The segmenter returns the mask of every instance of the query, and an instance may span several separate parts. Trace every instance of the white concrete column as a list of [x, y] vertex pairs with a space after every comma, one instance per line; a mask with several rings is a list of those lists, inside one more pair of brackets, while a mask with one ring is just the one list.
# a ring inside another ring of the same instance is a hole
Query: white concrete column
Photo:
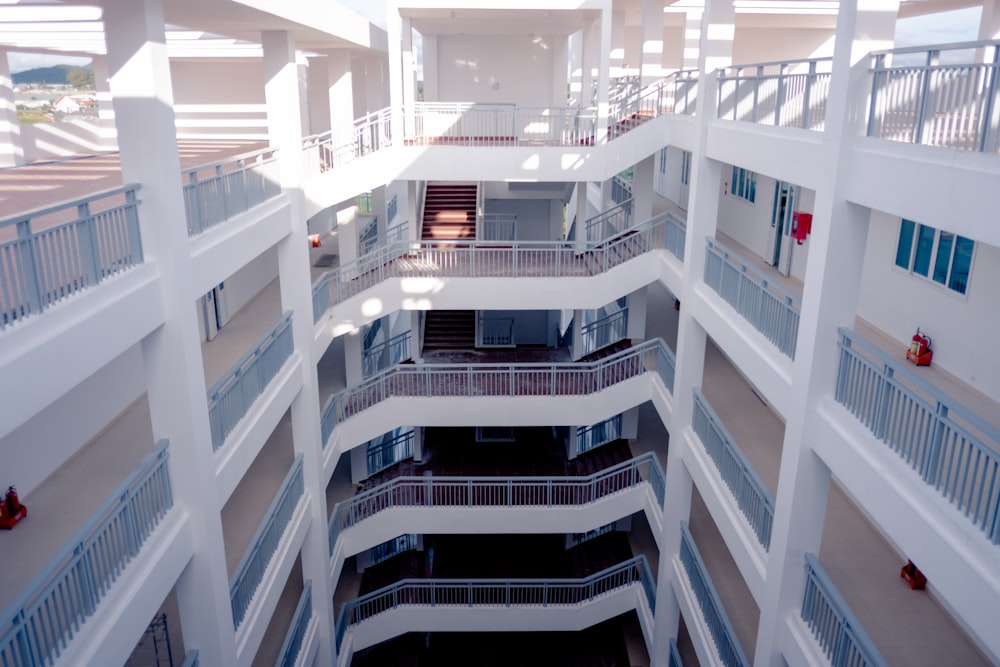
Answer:
[[645, 335], [647, 315], [647, 288], [644, 287], [629, 294], [627, 298], [628, 319], [626, 333], [626, 337], [634, 343], [638, 343], [645, 340]]
[[402, 49], [401, 53], [402, 67], [402, 99], [405, 110], [405, 127], [412, 131], [414, 127], [414, 116], [415, 112], [414, 105], [417, 101], [416, 86], [415, 55], [413, 51], [413, 33], [410, 19], [404, 17], [401, 27]]
[[[166, 49], [162, 0], [104, 0], [103, 7], [108, 69], [118, 132], [123, 181], [141, 183], [140, 228], [146, 260], [156, 260], [164, 307], [164, 323], [142, 341], [148, 400], [154, 439], [169, 438], [171, 483], [175, 504], [189, 512], [195, 554], [175, 584], [185, 645], [199, 650], [205, 664], [236, 667], [236, 652], [220, 512], [223, 500], [219, 497], [206, 403], [206, 391], [190, 254], [174, 120], [172, 87]], [[129, 619], [138, 638], [149, 619]], [[120, 628], [131, 635], [133, 628]]]
[[344, 355], [345, 381], [347, 387], [354, 387], [359, 385], [363, 381], [362, 365], [363, 343], [362, 328], [358, 327], [344, 336]]
[[609, 73], [611, 77], [620, 77], [625, 76], [629, 73], [625, 70], [626, 60], [626, 14], [624, 10], [613, 11], [611, 13], [611, 38], [609, 55], [610, 69]]
[[95, 89], [98, 106], [98, 130], [100, 137], [100, 142], [103, 147], [112, 150], [117, 149], [117, 140], [115, 126], [115, 119], [109, 82], [107, 57], [103, 55], [94, 55], [92, 62], [92, 66], [94, 74]]
[[582, 108], [588, 108], [596, 105], [596, 95], [594, 91], [594, 76], [600, 60], [600, 26], [596, 19], [586, 24], [581, 32], [581, 50], [582, 54], [581, 63], [581, 89], [580, 104]]
[[584, 52], [583, 45], [586, 28], [573, 34], [568, 38], [569, 59], [570, 63], [569, 76], [569, 96], [577, 101], [577, 104], [586, 107], [586, 102], [582, 94], [582, 86], [584, 63]]
[[299, 92], [299, 79], [293, 34], [285, 31], [266, 31], [261, 33], [268, 132], [271, 145], [278, 147], [280, 178], [283, 192], [289, 200], [288, 233], [277, 245], [282, 308], [293, 312], [292, 325], [294, 345], [304, 359], [300, 370], [303, 388], [291, 404], [291, 414], [294, 452], [303, 455], [303, 474], [311, 528], [307, 533], [301, 552], [303, 576], [313, 582], [313, 613], [318, 620], [318, 662], [333, 665], [335, 654], [333, 638], [334, 614], [332, 603], [333, 590], [329, 577], [329, 550], [325, 528], [327, 521], [320, 426], [320, 411], [317, 369], [310, 355], [314, 332], [309, 254], [306, 239], [308, 234], [303, 201], [304, 161], [300, 158], [303, 132]]
[[388, 101], [385, 91], [384, 70], [387, 60], [382, 56], [369, 56], [364, 59], [365, 65], [365, 95], [368, 113], [386, 108]]
[[633, 202], [633, 223], [636, 224], [652, 218], [653, 213], [654, 181], [656, 152], [635, 164], [633, 170], [632, 188]]
[[346, 50], [332, 50], [327, 52], [327, 88], [330, 112], [330, 126], [335, 133], [349, 131], [353, 126], [354, 119], [353, 81], [350, 52]]
[[352, 97], [353, 105], [352, 116], [354, 120], [366, 116], [368, 112], [366, 82], [366, 63], [364, 58], [352, 57], [351, 61], [352, 83]]
[[551, 103], [552, 106], [561, 107], [567, 105], [568, 87], [567, 73], [569, 40], [567, 36], [556, 35], [549, 37], [553, 54], [553, 66], [552, 79], [553, 83]]
[[827, 187], [817, 191], [813, 215], [813, 241], [809, 246], [789, 408], [786, 421], [774, 517], [754, 660], [755, 665], [784, 665], [781, 649], [787, 629], [786, 618], [799, 613], [805, 587], [804, 554], [819, 552], [831, 473], [809, 447], [810, 421], [817, 418], [817, 404], [835, 386], [838, 354], [838, 326], [853, 326], [857, 310], [871, 210], [844, 201], [839, 184], [848, 178], [849, 154], [861, 129], [850, 110], [865, 97], [869, 85], [866, 56], [870, 51], [885, 48], [892, 43], [899, 0], [861, 0], [855, 5], [843, 4], [838, 15], [837, 34], [842, 36], [835, 45], [823, 145], [830, 174]]
[[308, 111], [309, 123], [305, 134], [317, 134], [325, 132], [331, 129], [331, 109], [330, 104], [328, 63], [326, 57], [318, 56], [308, 58], [307, 78], [308, 104]]
[[698, 69], [699, 65], [702, 28], [703, 8], [693, 8], [685, 11], [684, 31], [683, 38], [680, 45], [682, 50], [681, 58], [682, 69], [687, 70]]
[[414, 310], [410, 311], [411, 347], [411, 351], [412, 357], [415, 363], [422, 363], [422, 348], [421, 344], [423, 335], [421, 323], [421, 311]]
[[588, 182], [576, 182], [576, 189], [575, 231], [574, 242], [574, 246], [578, 249], [582, 249], [586, 247], [586, 223], [589, 211], [588, 202]]
[[19, 125], [7, 52], [0, 49], [0, 166], [8, 167], [24, 164], [24, 154]]
[[641, 76], [641, 85], [645, 86], [654, 82], [663, 76], [662, 72], [663, 50], [663, 16], [664, 0], [642, 0], [641, 44], [641, 60], [639, 64]]
[[371, 189], [372, 197], [372, 208], [373, 214], [378, 217], [376, 222], [379, 245], [384, 245], [386, 238], [386, 231], [388, 226], [387, 209], [387, 189], [385, 185], [380, 185]]
[[402, 79], [403, 75], [402, 64], [402, 20], [396, 8], [387, 7], [386, 25], [388, 46], [388, 80], [391, 132], [393, 146], [402, 146], [404, 139], [404, 124], [402, 114], [404, 104]]
[[418, 185], [416, 181], [407, 181], [407, 198], [406, 203], [407, 209], [408, 233], [407, 235], [409, 240], [414, 241], [419, 239], [421, 223], [419, 219], [418, 198]]
[[440, 101], [439, 84], [438, 63], [439, 59], [438, 52], [438, 35], [422, 35], [423, 77], [423, 99], [426, 101]]
[[977, 39], [983, 41], [1000, 39], [1000, 0], [983, 0]]
[[608, 126], [610, 113], [609, 102], [609, 92], [610, 52], [612, 25], [612, 10], [607, 6], [602, 8], [599, 25], [600, 53], [598, 68], [597, 107], [597, 125], [595, 135], [595, 144], [601, 144], [606, 142], [608, 133]]

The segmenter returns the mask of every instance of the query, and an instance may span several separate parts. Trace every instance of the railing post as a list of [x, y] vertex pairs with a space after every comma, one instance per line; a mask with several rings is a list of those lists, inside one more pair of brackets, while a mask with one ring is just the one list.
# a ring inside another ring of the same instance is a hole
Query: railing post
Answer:
[[997, 98], [1000, 91], [998, 72], [1000, 72], [1000, 45], [993, 45], [993, 57], [988, 66], [989, 70], [985, 87], [986, 98], [983, 110], [983, 121], [980, 131], [980, 138], [978, 148], [979, 152], [990, 152], [992, 147], [992, 140], [994, 134], [1000, 132], [1000, 127], [994, 126], [993, 118], [998, 102]]
[[138, 216], [138, 201], [136, 195], [136, 190], [133, 188], [125, 192], [126, 204], [125, 214], [129, 240], [130, 260], [133, 263], [138, 263], [142, 257], [142, 252], [141, 237]]
[[941, 458], [942, 458], [946, 426], [945, 421], [948, 417], [949, 411], [947, 406], [938, 401], [936, 408], [933, 432], [922, 474], [925, 481], [932, 486], [936, 487], [939, 476]]
[[879, 383], [876, 395], [876, 399], [872, 417], [873, 421], [872, 426], [872, 430], [875, 436], [880, 439], [884, 439], [892, 389], [892, 385], [891, 380], [894, 374], [894, 369], [886, 363], [883, 368], [883, 372], [878, 381]]
[[879, 54], [874, 57], [874, 62], [872, 66], [872, 79], [871, 98], [869, 106], [869, 114], [867, 130], [867, 136], [871, 137], [876, 136], [875, 132], [876, 124], [878, 124], [878, 135], [881, 136], [881, 120], [878, 116], [879, 100], [879, 79], [884, 70], [886, 58], [886, 54]]
[[758, 66], [756, 69], [756, 75], [753, 87], [753, 96], [751, 110], [751, 116], [750, 121], [755, 123], [758, 122], [759, 114], [758, 116], [759, 95], [760, 87], [764, 72], [763, 66]]
[[94, 217], [90, 212], [89, 201], [77, 205], [78, 220], [77, 225], [79, 231], [78, 236], [80, 245], [79, 252], [85, 278], [85, 285], [96, 285], [99, 280], [99, 274], [98, 245], [95, 232], [95, 222]]
[[810, 117], [811, 89], [817, 73], [817, 61], [810, 61], [809, 70], [806, 77], [802, 100], [802, 129], [809, 129], [810, 125]]
[[[937, 65], [939, 55], [939, 51], [932, 50], [928, 52], [927, 59], [923, 72], [923, 78], [919, 95], [915, 122], [913, 143], [917, 144], [921, 144], [923, 140], [925, 131], [925, 126], [928, 122], [927, 115], [932, 106], [930, 98], [931, 88], [931, 80], [932, 74], [931, 67]], [[934, 118], [932, 112], [930, 117]]]
[[26, 283], [25, 288], [29, 311], [38, 313], [42, 310], [43, 300], [42, 301], [43, 289], [37, 271], [34, 249], [34, 240], [31, 229], [31, 219], [16, 222], [19, 251], [23, 275]]
[[778, 127], [782, 126], [781, 121], [782, 100], [785, 88], [785, 78], [788, 65], [784, 63], [779, 66], [779, 72], [776, 89], [776, 95], [774, 115], [774, 125]]

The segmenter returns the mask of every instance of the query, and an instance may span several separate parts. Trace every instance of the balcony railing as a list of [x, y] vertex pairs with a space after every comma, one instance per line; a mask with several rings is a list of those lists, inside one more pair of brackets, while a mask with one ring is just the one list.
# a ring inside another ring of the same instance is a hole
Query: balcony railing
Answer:
[[749, 667], [749, 662], [739, 644], [734, 630], [729, 620], [690, 533], [686, 522], [681, 522], [682, 537], [679, 556], [706, 624], [722, 663], [726, 667]]
[[707, 252], [704, 281], [784, 354], [794, 360], [800, 314], [799, 298], [773, 282], [736, 253], [730, 250], [716, 240], [708, 238], [707, 243]]
[[736, 500], [738, 506], [750, 525], [765, 551], [769, 549], [774, 507], [774, 498], [701, 392], [694, 388], [693, 428], [716, 466], [717, 470]]
[[679, 218], [673, 214], [668, 212], [666, 215], [667, 222], [666, 239], [666, 248], [678, 259], [683, 262], [685, 253], [686, 231], [686, 221]]
[[662, 106], [664, 112], [682, 115], [694, 115], [696, 111], [699, 71], [695, 70], [681, 70], [673, 73], [664, 79], [662, 86], [663, 91]]
[[279, 652], [275, 667], [295, 667], [304, 642], [306, 633], [312, 620], [312, 601], [311, 580], [306, 580], [304, 587], [282, 646]]
[[385, 108], [355, 120], [352, 126], [309, 136], [303, 138], [303, 146], [308, 164], [314, 164], [320, 173], [341, 166], [372, 153], [391, 146], [391, 109]]
[[404, 110], [407, 125], [406, 140], [407, 145], [454, 145], [477, 146], [547, 145], [568, 146], [593, 144], [597, 116], [595, 110], [572, 107], [522, 107], [511, 104], [485, 104], [426, 102], [415, 104], [413, 108]]
[[367, 377], [411, 358], [411, 332], [407, 331], [363, 351], [362, 358], [362, 369], [363, 377]]
[[476, 346], [486, 348], [511, 348], [517, 346], [514, 332], [514, 319], [507, 318], [480, 317], [478, 321]]
[[625, 339], [627, 335], [628, 323], [628, 309], [625, 308], [581, 327], [581, 356], [585, 356], [603, 348]]
[[500, 246], [494, 241], [454, 242], [414, 241], [395, 243], [377, 249], [363, 258], [323, 274], [313, 285], [314, 322], [318, 322], [328, 308], [387, 280], [395, 278], [474, 278], [511, 277], [515, 278], [584, 277], [598, 275], [652, 250], [666, 247], [668, 213], [663, 213], [626, 230], [620, 237], [612, 238], [585, 250], [577, 249], [572, 242], [554, 241], [516, 241]]
[[580, 454], [605, 444], [616, 441], [622, 437], [622, 413], [611, 418], [590, 426], [577, 428], [576, 439], [576, 453]]
[[167, 442], [162, 440], [77, 532], [67, 544], [24, 589], [0, 616], [0, 664], [21, 667], [37, 667], [54, 664], [76, 635], [81, 632], [87, 619], [99, 612], [100, 604], [131, 561], [138, 556], [144, 544], [173, 504], [172, 492], [167, 461], [168, 457]]
[[333, 426], [365, 410], [393, 397], [404, 397], [577, 396], [595, 393], [648, 372], [656, 372], [670, 392], [673, 386], [674, 356], [662, 339], [653, 339], [595, 362], [585, 363], [553, 363], [475, 364], [465, 365], [443, 364], [402, 365], [389, 369], [364, 381], [360, 385], [346, 389], [332, 395], [324, 408], [322, 420], [333, 420], [332, 425], [322, 430], [332, 432]]
[[209, 417], [212, 437], [213, 449], [217, 450], [225, 443], [226, 439], [291, 355], [293, 348], [291, 322], [292, 312], [285, 313], [275, 326], [262, 337], [208, 392]]
[[281, 194], [281, 186], [278, 176], [276, 152], [273, 148], [266, 148], [185, 170], [181, 175], [184, 181], [183, 190], [189, 235], [196, 235]]
[[348, 602], [341, 607], [336, 629], [336, 644], [339, 651], [348, 628], [402, 606], [455, 607], [487, 606], [492, 607], [542, 607], [577, 606], [613, 592], [636, 585], [642, 586], [650, 612], [655, 609], [655, 585], [653, 576], [645, 556], [638, 556], [584, 578], [552, 579], [405, 579]]
[[603, 240], [619, 234], [632, 226], [633, 216], [633, 200], [629, 198], [614, 206], [586, 220], [586, 238], [588, 243], [595, 244]]
[[391, 431], [378, 438], [369, 441], [366, 448], [367, 475], [372, 475], [414, 455], [414, 445], [415, 435], [413, 429], [399, 433]]
[[238, 629], [248, 610], [256, 592], [290, 522], [304, 490], [303, 473], [303, 456], [300, 452], [296, 457], [285, 479], [271, 503], [248, 548], [236, 568], [230, 580], [230, 595], [234, 629]]
[[905, 366], [848, 329], [840, 328], [841, 352], [835, 398], [916, 472], [980, 529], [993, 544], [1000, 544], [1000, 453], [1000, 431], [957, 401], [946, 395]]
[[500, 240], [507, 241], [516, 239], [517, 217], [515, 214], [488, 213], [483, 215], [480, 237], [481, 240], [488, 240], [495, 241]]
[[632, 186], [631, 175], [628, 180], [620, 175], [615, 175], [611, 180], [611, 199], [617, 204], [621, 204], [632, 199]]
[[669, 645], [669, 656], [668, 667], [684, 667], [680, 655], [675, 639], [671, 638]]
[[614, 494], [648, 483], [661, 507], [664, 501], [665, 479], [663, 470], [654, 453], [647, 453], [586, 476], [447, 477], [401, 476], [343, 501], [334, 506], [329, 526], [329, 544], [332, 555], [340, 533], [379, 513], [394, 507], [561, 507], [587, 505]]
[[397, 195], [393, 195], [387, 204], [386, 211], [387, 224], [391, 224], [397, 216], [398, 210], [398, 200]]
[[188, 649], [185, 656], [185, 660], [182, 667], [199, 667], [200, 663], [199, 656], [199, 651], [196, 649]]
[[32, 314], [37, 314], [59, 301], [144, 262], [138, 218], [138, 185], [127, 185], [48, 207], [37, 209], [0, 221], [0, 329]]
[[1000, 149], [1000, 82], [1000, 40], [925, 47], [903, 48], [872, 53], [872, 91], [868, 122], [868, 136], [896, 141], [997, 154]]
[[821, 131], [825, 124], [825, 112], [831, 74], [832, 58], [813, 59], [731, 66], [719, 72], [719, 92], [718, 117], [761, 124]]
[[359, 250], [359, 254], [363, 256], [368, 254], [378, 246], [379, 237], [378, 236], [378, 226], [379, 216], [373, 216], [363, 224], [359, 231], [358, 246]]
[[811, 630], [830, 663], [832, 667], [889, 667], [886, 663], [817, 560], [812, 554], [805, 554], [806, 585], [801, 612], [802, 619]]

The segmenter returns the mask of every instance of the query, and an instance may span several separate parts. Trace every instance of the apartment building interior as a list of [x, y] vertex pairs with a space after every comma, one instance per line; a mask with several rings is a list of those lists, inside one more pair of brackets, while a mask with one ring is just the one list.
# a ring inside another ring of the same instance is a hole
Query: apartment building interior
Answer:
[[[1000, 357], [992, 349], [1000, 322], [1000, 232], [994, 200], [1000, 179], [1000, 0], [389, 0], [382, 28], [347, 6], [318, 0], [14, 0], [0, 3], [0, 51], [92, 57], [99, 117], [69, 122], [18, 124], [7, 58], [0, 61], [0, 488], [16, 486], [20, 499], [0, 503], [0, 523], [27, 507], [27, 516], [0, 535], [0, 666], [615, 665], [619, 666], [1000, 665]], [[947, 17], [956, 9], [972, 17], [971, 37], [958, 43], [896, 44], [897, 24], [911, 17]]]

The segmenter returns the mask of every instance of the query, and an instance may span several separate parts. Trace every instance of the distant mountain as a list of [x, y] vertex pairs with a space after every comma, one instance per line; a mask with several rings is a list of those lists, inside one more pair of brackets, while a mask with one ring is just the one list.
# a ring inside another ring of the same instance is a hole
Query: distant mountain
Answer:
[[88, 67], [81, 68], [76, 66], [66, 65], [56, 65], [54, 66], [35, 68], [12, 74], [14, 84], [42, 83], [53, 84], [65, 84], [70, 83], [70, 73], [79, 70], [86, 70], [89, 76], [92, 81], [92, 69]]

